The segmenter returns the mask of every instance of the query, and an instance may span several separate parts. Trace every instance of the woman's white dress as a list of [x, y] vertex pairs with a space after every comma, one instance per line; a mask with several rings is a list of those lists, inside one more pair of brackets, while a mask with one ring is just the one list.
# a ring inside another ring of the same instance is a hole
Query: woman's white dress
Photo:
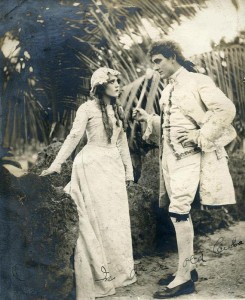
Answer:
[[88, 142], [84, 148], [79, 152], [74, 161], [70, 183], [65, 187], [65, 191], [71, 195], [77, 206], [79, 217], [79, 236], [76, 247], [75, 254], [76, 293], [79, 300], [95, 299], [93, 297], [101, 297], [115, 293], [115, 288], [128, 285], [136, 281], [134, 267], [128, 201], [125, 180], [133, 180], [133, 170], [126, 135], [121, 126], [117, 127], [113, 109], [111, 105], [107, 105], [107, 112], [113, 124], [113, 132], [112, 141], [109, 145], [102, 120], [102, 113], [96, 100], [92, 100], [81, 105], [78, 110], [70, 133], [66, 139], [51, 167], [59, 171], [61, 165], [70, 155], [77, 145], [86, 130]]

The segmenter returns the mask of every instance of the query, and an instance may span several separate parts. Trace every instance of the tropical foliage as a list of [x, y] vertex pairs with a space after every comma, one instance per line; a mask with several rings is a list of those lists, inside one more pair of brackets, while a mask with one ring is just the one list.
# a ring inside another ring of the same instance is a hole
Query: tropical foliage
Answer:
[[[121, 71], [126, 85], [144, 74], [147, 64], [145, 54], [150, 35], [147, 31], [143, 20], [158, 29], [160, 35], [167, 33], [174, 22], [180, 23], [183, 17], [191, 18], [200, 9], [205, 6], [205, 1], [198, 0], [172, 1], [141, 1], [76, 1], [69, 0], [57, 1], [30, 1], [10, 0], [7, 5], [1, 5], [1, 16], [0, 35], [1, 58], [3, 69], [2, 78], [3, 85], [1, 89], [4, 120], [3, 121], [3, 130], [4, 145], [21, 148], [27, 143], [38, 141], [47, 143], [52, 136], [64, 137], [69, 129], [75, 113], [77, 106], [87, 98], [89, 89], [89, 78], [93, 69], [101, 65], [109, 65]], [[130, 41], [130, 49], [125, 46], [124, 38]]]
[[3, 6], [1, 12], [4, 23], [0, 22], [0, 31], [2, 35], [0, 41], [1, 53], [1, 64], [3, 68], [1, 89], [3, 117], [3, 143], [5, 147], [23, 148], [27, 143], [43, 142], [48, 144], [50, 132], [59, 134], [55, 125], [59, 123], [64, 127], [69, 127], [80, 99], [79, 94], [83, 95], [86, 88], [86, 81], [83, 85], [83, 76], [88, 77], [89, 71], [77, 59], [73, 49], [78, 46], [73, 36], [79, 29], [71, 29], [68, 19], [77, 15], [78, 8], [67, 3], [62, 5], [61, 1], [20, 1], [10, 0], [8, 5]]
[[[130, 118], [130, 114], [132, 107], [139, 104], [153, 111], [159, 111], [157, 100], [164, 84], [160, 82], [156, 74], [150, 78], [144, 77], [149, 63], [146, 56], [148, 46], [154, 35], [159, 38], [165, 36], [174, 24], [179, 24], [186, 18], [192, 18], [198, 10], [206, 8], [207, 0], [175, 0], [167, 1], [133, 0], [97, 0], [83, 1], [63, 0], [51, 1], [47, 0], [33, 1], [9, 0], [7, 5], [0, 4], [1, 11], [0, 36], [0, 58], [3, 69], [1, 76], [1, 98], [3, 121], [2, 140], [5, 147], [10, 147], [24, 148], [27, 143], [43, 142], [48, 143], [52, 137], [64, 138], [69, 130], [78, 106], [89, 97], [89, 78], [93, 70], [100, 66], [107, 66], [120, 70], [125, 87], [121, 98], [129, 121], [130, 144], [133, 148], [133, 136], [142, 129], [138, 123], [134, 124]], [[239, 109], [243, 107], [241, 103]]]
[[190, 18], [194, 16], [198, 10], [206, 7], [206, 1], [185, 0], [169, 1], [165, 1], [157, 0], [153, 2], [148, 0], [143, 1], [139, 0], [131, 1], [106, 0], [100, 1], [92, 0], [84, 17], [80, 22], [84, 27], [86, 34], [81, 37], [77, 37], [78, 41], [88, 42], [93, 50], [93, 56], [79, 52], [81, 60], [85, 61], [90, 69], [96, 69], [102, 64], [119, 70], [125, 83], [129, 83], [145, 73], [146, 68], [150, 65], [146, 55], [148, 46], [153, 34], [159, 38], [165, 36], [175, 23], [181, 24], [183, 17]]

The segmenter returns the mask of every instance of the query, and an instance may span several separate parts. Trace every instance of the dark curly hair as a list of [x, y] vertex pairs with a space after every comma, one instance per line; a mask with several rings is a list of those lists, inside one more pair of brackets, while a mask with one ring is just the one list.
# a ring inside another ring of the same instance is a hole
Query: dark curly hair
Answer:
[[[99, 100], [99, 103], [102, 114], [102, 119], [104, 127], [108, 140], [109, 143], [111, 143], [111, 139], [113, 134], [113, 125], [107, 112], [106, 105], [103, 100], [103, 96], [105, 92], [105, 90], [106, 84], [103, 84], [96, 86], [93, 93], [95, 97]], [[120, 126], [120, 120], [122, 121], [122, 125], [125, 132], [127, 126], [123, 109], [119, 101], [115, 97], [111, 97], [111, 102], [116, 120], [116, 124], [119, 128]]]
[[161, 41], [154, 42], [151, 46], [149, 52], [149, 56], [152, 57], [153, 55], [162, 54], [165, 58], [170, 59], [168, 58], [173, 58], [182, 66], [189, 71], [192, 72], [196, 73], [195, 65], [190, 61], [186, 60], [182, 53], [182, 50], [179, 44], [174, 41], [170, 40], [159, 40]]

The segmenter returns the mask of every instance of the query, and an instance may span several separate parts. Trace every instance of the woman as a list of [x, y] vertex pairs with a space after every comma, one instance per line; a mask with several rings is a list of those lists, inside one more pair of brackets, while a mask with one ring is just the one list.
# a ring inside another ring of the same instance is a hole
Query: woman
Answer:
[[78, 300], [89, 299], [111, 295], [115, 293], [115, 288], [128, 285], [136, 281], [134, 271], [128, 202], [126, 187], [133, 179], [133, 173], [126, 135], [124, 131], [125, 127], [122, 108], [116, 101], [119, 94], [119, 72], [108, 68], [98, 68], [91, 77], [91, 92], [95, 98], [81, 105], [78, 110], [71, 130], [54, 161], [48, 169], [43, 171], [41, 175], [44, 176], [55, 172], [59, 173], [63, 162], [69, 157], [86, 131], [88, 141], [85, 147], [79, 152], [74, 161], [70, 183], [65, 187], [65, 191], [71, 195], [77, 206], [79, 217], [79, 235], [75, 252], [76, 295]]

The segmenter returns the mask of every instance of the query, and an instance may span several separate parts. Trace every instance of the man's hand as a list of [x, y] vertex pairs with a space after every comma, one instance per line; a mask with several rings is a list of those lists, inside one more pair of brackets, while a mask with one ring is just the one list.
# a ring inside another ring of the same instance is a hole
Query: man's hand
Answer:
[[197, 141], [199, 133], [199, 131], [197, 130], [180, 130], [182, 131], [178, 131], [178, 133], [177, 140], [185, 146], [186, 144], [190, 143], [194, 145], [196, 145], [198, 143]]
[[127, 180], [126, 183], [126, 187], [128, 188], [132, 186], [133, 185], [133, 181], [131, 180]]
[[133, 109], [132, 117], [137, 121], [143, 122], [147, 122], [148, 115], [149, 115], [144, 109], [140, 108], [137, 108]]

